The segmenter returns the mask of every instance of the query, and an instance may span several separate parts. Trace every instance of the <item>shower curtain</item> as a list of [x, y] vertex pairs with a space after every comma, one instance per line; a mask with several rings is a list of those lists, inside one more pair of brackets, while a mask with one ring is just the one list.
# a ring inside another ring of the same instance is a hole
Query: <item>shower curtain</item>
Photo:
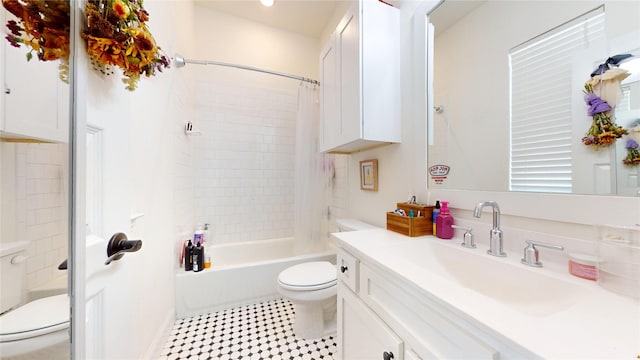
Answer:
[[298, 255], [320, 251], [324, 248], [321, 226], [324, 217], [327, 213], [327, 203], [324, 187], [323, 154], [318, 151], [319, 134], [319, 92], [317, 86], [302, 82], [298, 87], [298, 103], [296, 123], [296, 130], [294, 200], [294, 253]]

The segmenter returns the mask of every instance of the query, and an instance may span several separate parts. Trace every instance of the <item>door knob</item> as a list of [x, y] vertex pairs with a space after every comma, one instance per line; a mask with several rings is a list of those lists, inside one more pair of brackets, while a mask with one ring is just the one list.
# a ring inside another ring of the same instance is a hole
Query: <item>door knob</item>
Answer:
[[108, 258], [105, 263], [105, 265], [109, 265], [113, 261], [118, 260], [122, 258], [126, 252], [135, 252], [141, 249], [142, 244], [142, 240], [128, 240], [127, 236], [123, 233], [115, 233], [110, 239], [107, 245], [107, 254]]

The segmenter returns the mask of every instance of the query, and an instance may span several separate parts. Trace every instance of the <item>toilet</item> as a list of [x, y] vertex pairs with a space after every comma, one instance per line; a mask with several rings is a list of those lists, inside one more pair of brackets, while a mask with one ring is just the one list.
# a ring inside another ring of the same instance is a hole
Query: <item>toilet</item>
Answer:
[[28, 245], [26, 241], [0, 244], [0, 259], [3, 279], [10, 279], [14, 281], [3, 281], [0, 296], [0, 353], [4, 357], [19, 357], [39, 358], [35, 355], [41, 353], [45, 358], [54, 358], [53, 354], [68, 354], [69, 344], [69, 321], [70, 315], [68, 294], [62, 294], [42, 298], [23, 304], [26, 294], [25, 278], [26, 274], [26, 257], [25, 252]]
[[[293, 324], [293, 332], [298, 338], [307, 339], [317, 339], [335, 333], [336, 329], [336, 320], [337, 270], [336, 265], [326, 261], [311, 262], [296, 264], [280, 272], [277, 282], [278, 292], [293, 303], [295, 308], [295, 320]], [[375, 226], [353, 219], [338, 219], [336, 223], [338, 232], [375, 229]]]

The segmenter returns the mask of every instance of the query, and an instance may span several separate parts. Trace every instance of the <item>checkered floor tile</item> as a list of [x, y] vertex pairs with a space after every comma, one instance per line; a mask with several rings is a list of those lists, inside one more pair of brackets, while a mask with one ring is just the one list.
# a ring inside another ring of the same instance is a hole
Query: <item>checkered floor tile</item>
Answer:
[[308, 341], [296, 338], [290, 325], [294, 319], [294, 305], [284, 298], [270, 301], [226, 310], [214, 313], [176, 320], [169, 338], [161, 354], [161, 359], [230, 359], [309, 360], [332, 359], [337, 350], [334, 336]]

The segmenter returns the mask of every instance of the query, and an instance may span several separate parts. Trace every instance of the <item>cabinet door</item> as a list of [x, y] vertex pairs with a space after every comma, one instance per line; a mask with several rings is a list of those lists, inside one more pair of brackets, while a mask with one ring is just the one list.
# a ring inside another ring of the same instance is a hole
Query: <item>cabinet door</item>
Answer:
[[400, 121], [393, 121], [401, 118], [401, 112], [400, 45], [402, 41], [400, 37], [400, 10], [380, 1], [362, 1], [361, 34], [360, 38], [362, 50], [361, 55], [361, 69], [362, 79], [361, 83], [362, 119], [361, 137], [367, 140], [394, 142], [400, 142], [402, 137]]
[[403, 360], [403, 342], [398, 336], [343, 284], [339, 282], [338, 289], [338, 343], [339, 351], [342, 360], [365, 360], [383, 359]]
[[346, 144], [350, 142], [361, 138], [361, 95], [360, 91], [361, 81], [360, 54], [360, 20], [358, 3], [350, 8], [339, 24], [336, 30], [336, 43], [339, 67], [338, 72], [339, 105], [338, 105], [340, 117], [339, 124], [339, 145]]
[[[36, 139], [63, 142], [67, 142], [69, 105], [69, 85], [62, 82], [59, 78], [59, 61], [40, 61], [35, 57], [27, 63], [26, 56], [27, 50], [25, 46], [14, 48], [3, 39], [4, 55], [2, 62], [2, 70], [4, 74], [4, 85], [3, 89], [4, 105], [2, 116], [4, 121], [4, 131], [10, 134]], [[13, 17], [7, 13], [6, 18]]]
[[337, 69], [337, 50], [335, 44], [335, 36], [333, 35], [323, 49], [320, 56], [320, 72], [321, 76], [320, 97], [320, 151], [325, 151], [337, 145], [337, 141], [340, 135], [340, 128], [338, 106]]

